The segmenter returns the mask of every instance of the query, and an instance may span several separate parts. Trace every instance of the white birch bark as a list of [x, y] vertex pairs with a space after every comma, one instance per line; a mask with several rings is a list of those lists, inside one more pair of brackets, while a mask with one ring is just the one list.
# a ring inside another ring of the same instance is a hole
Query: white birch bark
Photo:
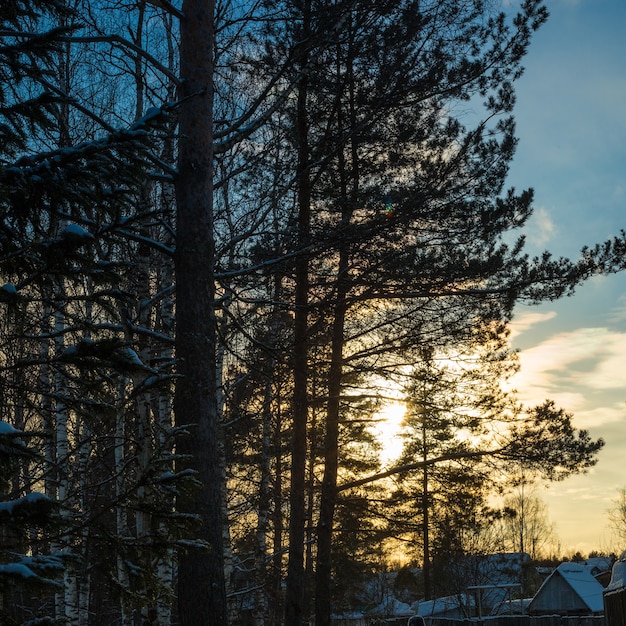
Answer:
[[[78, 602], [77, 606], [78, 616], [78, 626], [89, 626], [90, 610], [91, 577], [86, 566], [89, 556], [87, 552], [89, 544], [90, 526], [84, 523], [81, 533], [81, 543], [82, 563], [80, 582], [78, 592]], [[89, 444], [91, 437], [90, 429], [87, 424], [83, 423], [79, 453], [79, 475], [84, 481], [89, 474]], [[88, 504], [85, 497], [85, 485], [81, 485], [81, 510], [85, 516], [88, 512]]]
[[[43, 428], [47, 435], [44, 441], [44, 456], [46, 467], [46, 471], [44, 487], [45, 493], [51, 500], [57, 500], [56, 482], [52, 470], [56, 461], [56, 452], [53, 434], [55, 426], [53, 416], [53, 410], [51, 394], [51, 376], [49, 360], [51, 348], [51, 342], [49, 338], [50, 331], [51, 307], [47, 302], [43, 306], [41, 321], [41, 331], [44, 338], [40, 343], [39, 353], [40, 365], [38, 377], [39, 388], [41, 395], [41, 410], [43, 418]], [[47, 293], [44, 293], [44, 301], [48, 299]]]
[[[126, 506], [123, 502], [124, 485], [123, 476], [123, 469], [126, 456], [126, 441], [124, 413], [123, 409], [126, 383], [122, 381], [119, 386], [118, 397], [120, 401], [116, 414], [114, 442], [115, 488], [115, 495], [116, 533], [119, 541], [123, 544], [128, 537], [128, 514]], [[116, 557], [116, 568], [117, 582], [122, 590], [129, 589], [129, 581], [128, 572], [124, 562], [123, 554], [118, 550]], [[128, 609], [128, 604], [123, 593], [120, 604], [121, 618], [121, 626], [131, 626], [132, 620], [132, 614]]]
[[271, 413], [273, 394], [273, 383], [269, 376], [264, 392], [262, 434], [260, 466], [259, 505], [256, 533], [255, 576], [256, 580], [255, 599], [255, 626], [264, 626], [268, 616], [267, 561], [268, 532], [270, 511], [269, 506], [271, 498], [270, 489], [271, 450], [272, 438], [272, 426]]
[[[54, 412], [55, 418], [56, 443], [57, 497], [63, 507], [61, 515], [67, 519], [71, 515], [72, 503], [70, 499], [70, 453], [68, 423], [68, 409], [63, 399], [66, 392], [62, 369], [57, 369], [54, 378], [55, 404]], [[57, 597], [57, 617], [66, 619], [70, 626], [78, 625], [78, 583], [74, 558], [69, 558], [66, 563], [62, 591]], [[55, 357], [61, 355], [65, 347], [64, 333], [65, 327], [65, 318], [60, 306], [54, 311], [54, 343]], [[58, 303], [63, 302], [64, 290], [62, 283], [58, 282], [55, 287], [55, 298]], [[63, 536], [60, 541], [61, 549], [69, 553], [72, 549], [69, 536]]]
[[[230, 527], [228, 503], [228, 496], [226, 470], [226, 455], [224, 445], [224, 436], [219, 436], [219, 457], [221, 480], [222, 536], [224, 567], [224, 573], [227, 597], [236, 597], [232, 593], [231, 583], [234, 564]], [[224, 417], [226, 409], [226, 399], [224, 391], [225, 379], [225, 361], [226, 357], [225, 341], [218, 341], [216, 348], [216, 381], [218, 422], [221, 427], [224, 423]], [[218, 319], [218, 323], [222, 337], [227, 337], [229, 333], [228, 322], [229, 317], [228, 312], [231, 305], [230, 290], [227, 291], [221, 305], [221, 315]], [[231, 219], [232, 215], [229, 205], [229, 198], [228, 181], [222, 187], [222, 196], [225, 208], [224, 213], [230, 232], [235, 231]], [[228, 602], [229, 619], [233, 622], [236, 616], [234, 603]], [[234, 267], [234, 247], [230, 248], [229, 267]]]
[[[172, 620], [172, 605], [175, 563], [175, 552], [173, 546], [168, 546], [165, 555], [158, 560], [157, 567], [157, 579], [160, 591], [157, 597], [157, 626], [171, 626]], [[173, 424], [171, 395], [166, 391], [158, 391], [157, 412], [156, 416], [159, 448], [165, 454], [173, 454], [171, 431]], [[166, 335], [170, 335], [174, 327], [174, 313], [172, 297], [168, 296], [161, 299], [160, 312], [161, 331]], [[166, 261], [160, 268], [160, 291], [163, 292], [173, 284], [173, 266]], [[165, 196], [162, 200], [165, 211], [174, 207], [173, 194], [163, 189]], [[164, 362], [171, 360], [174, 356], [171, 348], [164, 347], [161, 352], [161, 357]], [[169, 498], [164, 504], [171, 513], [174, 509], [174, 500]], [[165, 537], [168, 533], [166, 523], [162, 521], [160, 531]], [[174, 466], [171, 461], [164, 469], [174, 472]], [[167, 233], [163, 232], [166, 241]]]
[[[224, 563], [224, 572], [227, 596], [231, 593], [230, 582], [232, 580], [233, 564], [233, 559], [232, 544], [230, 534], [230, 528], [226, 480], [226, 461], [223, 437], [220, 437], [219, 446], [219, 455], [220, 471], [222, 476], [221, 485], [222, 534]], [[224, 370], [225, 348], [223, 343], [219, 343], [216, 353], [217, 393], [217, 404], [219, 415], [219, 423], [223, 425], [223, 419], [225, 408], [224, 379]], [[228, 303], [224, 302], [224, 308], [228, 308]], [[231, 605], [230, 610], [234, 610]]]
[[[84, 517], [89, 517], [88, 481], [92, 440], [92, 430], [89, 422], [81, 419], [78, 424], [79, 416], [76, 416], [76, 427], [78, 443], [78, 475], [81, 481], [80, 490], [80, 509]], [[78, 626], [89, 626], [90, 614], [91, 577], [88, 569], [89, 558], [88, 550], [91, 526], [84, 523], [80, 534], [81, 540], [81, 572], [78, 593]], [[90, 325], [93, 321], [93, 303], [90, 298], [93, 293], [93, 282], [88, 276], [86, 285], [85, 319], [86, 325], [85, 338], [91, 338]]]

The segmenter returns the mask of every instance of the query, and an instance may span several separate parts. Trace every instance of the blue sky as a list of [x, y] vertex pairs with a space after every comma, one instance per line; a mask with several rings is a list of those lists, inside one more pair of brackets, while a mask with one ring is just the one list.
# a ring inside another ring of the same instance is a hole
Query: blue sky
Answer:
[[[536, 33], [524, 64], [527, 70], [517, 86], [518, 99], [515, 114], [520, 142], [508, 179], [509, 186], [535, 188], [535, 214], [526, 229], [529, 254], [548, 249], [556, 256], [576, 256], [583, 245], [600, 242], [626, 228], [626, 0], [547, 0], [551, 19]], [[536, 307], [518, 307], [514, 323], [512, 342], [520, 351], [522, 370], [514, 382], [523, 400], [532, 405], [549, 398], [575, 416], [575, 425], [607, 440], [596, 467], [586, 474], [550, 486], [540, 494], [549, 507], [563, 550], [626, 549], [613, 541], [606, 513], [621, 488], [626, 488], [626, 273], [594, 279], [578, 290], [575, 296]]]

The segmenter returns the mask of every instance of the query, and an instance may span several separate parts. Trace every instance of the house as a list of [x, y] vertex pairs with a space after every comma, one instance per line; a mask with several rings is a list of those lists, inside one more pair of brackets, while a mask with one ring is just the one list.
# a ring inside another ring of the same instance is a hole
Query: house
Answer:
[[603, 613], [603, 587], [594, 577], [585, 566], [579, 563], [567, 562], [560, 565], [544, 582], [528, 606], [528, 610], [531, 615], [551, 614], [572, 615], [586, 615]]
[[368, 614], [373, 616], [388, 617], [409, 617], [413, 614], [409, 605], [398, 600], [392, 597], [388, 597], [383, 600], [383, 602], [376, 607], [367, 612]]
[[589, 571], [596, 578], [601, 575], [607, 572], [611, 573], [610, 572], [613, 561], [613, 557], [595, 557], [584, 560], [582, 563]]
[[466, 616], [483, 616], [492, 614], [498, 611], [503, 604], [508, 604], [512, 598], [516, 597], [523, 588], [522, 582], [529, 580], [533, 573], [529, 568], [530, 564], [530, 556], [525, 553], [500, 553], [470, 556], [451, 563], [449, 571], [459, 588], [459, 592], [471, 600], [475, 609], [472, 613], [467, 613]]
[[466, 619], [474, 608], [474, 602], [472, 597], [466, 597], [462, 595], [455, 595], [429, 600], [423, 600], [412, 604], [411, 607], [412, 614], [427, 618]]
[[604, 593], [604, 599], [605, 619], [607, 626], [621, 626], [626, 623], [626, 553], [625, 551], [614, 564], [612, 569], [611, 580]]

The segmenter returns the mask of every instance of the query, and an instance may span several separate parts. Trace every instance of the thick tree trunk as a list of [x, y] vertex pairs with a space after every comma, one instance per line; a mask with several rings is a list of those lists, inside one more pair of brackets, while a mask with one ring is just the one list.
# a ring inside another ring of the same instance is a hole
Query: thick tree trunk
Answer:
[[177, 426], [188, 425], [189, 436], [181, 437], [176, 451], [189, 457], [180, 464], [194, 468], [202, 487], [180, 497], [179, 506], [180, 511], [200, 516], [198, 538], [206, 542], [206, 550], [193, 549], [181, 554], [178, 572], [178, 603], [181, 626], [223, 626], [227, 623], [222, 536], [220, 446], [220, 433], [216, 382], [216, 328], [214, 304], [213, 173], [213, 92], [214, 0], [185, 0], [182, 7], [180, 60], [182, 85], [179, 124], [180, 135], [178, 173], [176, 185], [177, 214], [176, 269], [176, 353], [178, 372], [174, 406]]
[[[317, 553], [315, 587], [315, 606], [316, 626], [330, 626], [332, 601], [331, 594], [332, 548], [333, 526], [337, 494], [338, 454], [339, 443], [340, 401], [342, 389], [344, 334], [347, 306], [346, 300], [349, 289], [349, 254], [348, 245], [344, 242], [340, 242], [339, 257], [336, 282], [336, 303], [333, 314], [333, 324], [331, 340], [331, 359], [328, 376], [328, 394], [324, 448], [324, 473], [321, 490], [319, 518], [317, 528]], [[340, 157], [339, 169], [342, 182], [341, 188], [344, 205], [342, 209], [342, 226], [347, 227], [351, 218], [354, 197], [348, 198], [346, 169], [344, 159]], [[355, 179], [353, 197], [356, 192], [357, 180], [356, 160], [353, 165]]]
[[347, 254], [343, 249], [340, 254], [340, 266], [337, 298], [338, 302], [335, 308], [332, 335], [331, 362], [329, 372], [328, 398], [324, 447], [324, 473], [321, 491], [320, 509], [317, 530], [317, 554], [315, 588], [315, 606], [316, 626], [331, 626], [331, 591], [332, 541], [333, 525], [337, 494], [338, 452], [341, 390], [342, 386], [344, 331], [346, 307], [345, 303], [346, 293], [345, 277], [348, 269]]
[[[350, 288], [350, 256], [349, 245], [344, 241], [339, 241], [339, 255], [335, 286], [336, 294], [331, 341], [331, 358], [328, 376], [328, 394], [324, 448], [324, 473], [321, 490], [320, 509], [317, 530], [317, 554], [315, 588], [315, 610], [316, 626], [330, 626], [332, 609], [331, 581], [332, 577], [332, 549], [333, 527], [337, 495], [338, 456], [341, 407], [340, 401], [343, 383], [343, 365], [344, 333], [347, 310], [347, 298]], [[342, 149], [338, 153], [338, 170], [340, 179], [341, 217], [341, 226], [344, 230], [349, 227], [354, 209], [357, 205], [359, 186], [359, 164], [355, 131], [357, 125], [354, 90], [354, 80], [352, 62], [352, 50], [349, 48], [345, 66], [348, 89], [348, 125], [351, 130], [350, 159], [346, 158]], [[344, 130], [344, 117], [341, 100], [343, 95], [343, 82], [340, 49], [337, 51], [337, 91], [338, 133]]]
[[[298, 157], [298, 242], [301, 253], [296, 264], [295, 311], [293, 369], [294, 384], [293, 401], [293, 428], [291, 454], [290, 507], [289, 530], [289, 556], [286, 586], [285, 611], [285, 626], [301, 626], [304, 618], [304, 589], [305, 583], [304, 560], [304, 542], [306, 517], [305, 502], [307, 443], [308, 395], [308, 309], [309, 287], [309, 263], [306, 248], [310, 234], [311, 204], [311, 186], [309, 165], [307, 93], [308, 83], [306, 71], [303, 71], [298, 88], [297, 115]], [[310, 7], [307, 1], [303, 21], [303, 40], [310, 32]], [[301, 68], [306, 69], [306, 57], [301, 60]]]

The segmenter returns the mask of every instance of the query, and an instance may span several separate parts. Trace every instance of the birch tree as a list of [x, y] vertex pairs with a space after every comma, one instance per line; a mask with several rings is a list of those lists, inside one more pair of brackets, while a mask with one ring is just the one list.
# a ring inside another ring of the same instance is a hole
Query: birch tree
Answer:
[[[6, 371], [38, 372], [37, 382], [25, 397], [29, 406], [41, 406], [35, 413], [37, 426], [49, 428], [50, 442], [45, 447], [50, 470], [46, 477], [46, 493], [62, 499], [64, 515], [60, 542], [73, 557], [67, 566], [64, 589], [58, 596], [57, 616], [85, 625], [103, 593], [92, 593], [90, 582], [92, 575], [111, 584], [99, 569], [106, 560], [99, 551], [104, 543], [116, 546], [127, 558], [136, 537], [123, 536], [111, 544], [114, 528], [102, 522], [109, 507], [127, 507], [129, 491], [136, 492], [140, 519], [146, 506], [153, 506], [167, 481], [157, 468], [163, 468], [162, 447], [143, 446], [143, 465], [135, 472], [136, 449], [130, 442], [136, 433], [124, 433], [120, 427], [132, 398], [169, 381], [167, 375], [143, 363], [133, 347], [137, 337], [154, 331], [141, 325], [145, 318], [124, 314], [133, 298], [127, 289], [132, 271], [120, 254], [129, 254], [129, 242], [141, 235], [134, 226], [146, 224], [139, 200], [148, 180], [144, 167], [155, 160], [146, 147], [151, 125], [162, 114], [158, 108], [122, 130], [114, 130], [85, 104], [71, 99], [72, 84], [55, 71], [70, 64], [66, 58], [67, 44], [73, 36], [75, 15], [60, 5], [23, 3], [4, 18], [3, 76], [13, 84], [2, 89], [4, 130], [12, 129], [3, 145], [2, 184], [7, 193], [3, 194], [2, 221], [8, 237], [3, 241], [0, 261], [3, 278], [25, 314], [27, 325], [10, 328], [17, 345], [39, 345], [31, 354], [2, 363]], [[97, 139], [88, 135], [75, 143], [69, 108], [108, 131]], [[34, 9], [60, 9], [63, 26], [34, 37], [36, 27], [54, 22], [38, 21]], [[150, 555], [135, 569], [148, 581], [152, 558], [160, 552], [159, 542], [143, 528], [142, 541], [149, 544]], [[160, 423], [160, 436], [166, 450], [172, 433]], [[95, 612], [103, 618], [116, 608], [107, 604]], [[142, 441], [155, 441], [151, 424]], [[160, 299], [141, 299], [143, 310]], [[133, 590], [145, 602], [146, 588]], [[116, 427], [109, 429], [112, 412], [118, 419]], [[171, 511], [161, 516], [171, 526]], [[174, 541], [169, 533], [163, 531], [164, 542]], [[119, 515], [118, 530], [127, 524]], [[109, 466], [107, 455], [116, 456]], [[113, 467], [111, 475], [101, 471]], [[18, 414], [8, 416], [13, 423]]]

